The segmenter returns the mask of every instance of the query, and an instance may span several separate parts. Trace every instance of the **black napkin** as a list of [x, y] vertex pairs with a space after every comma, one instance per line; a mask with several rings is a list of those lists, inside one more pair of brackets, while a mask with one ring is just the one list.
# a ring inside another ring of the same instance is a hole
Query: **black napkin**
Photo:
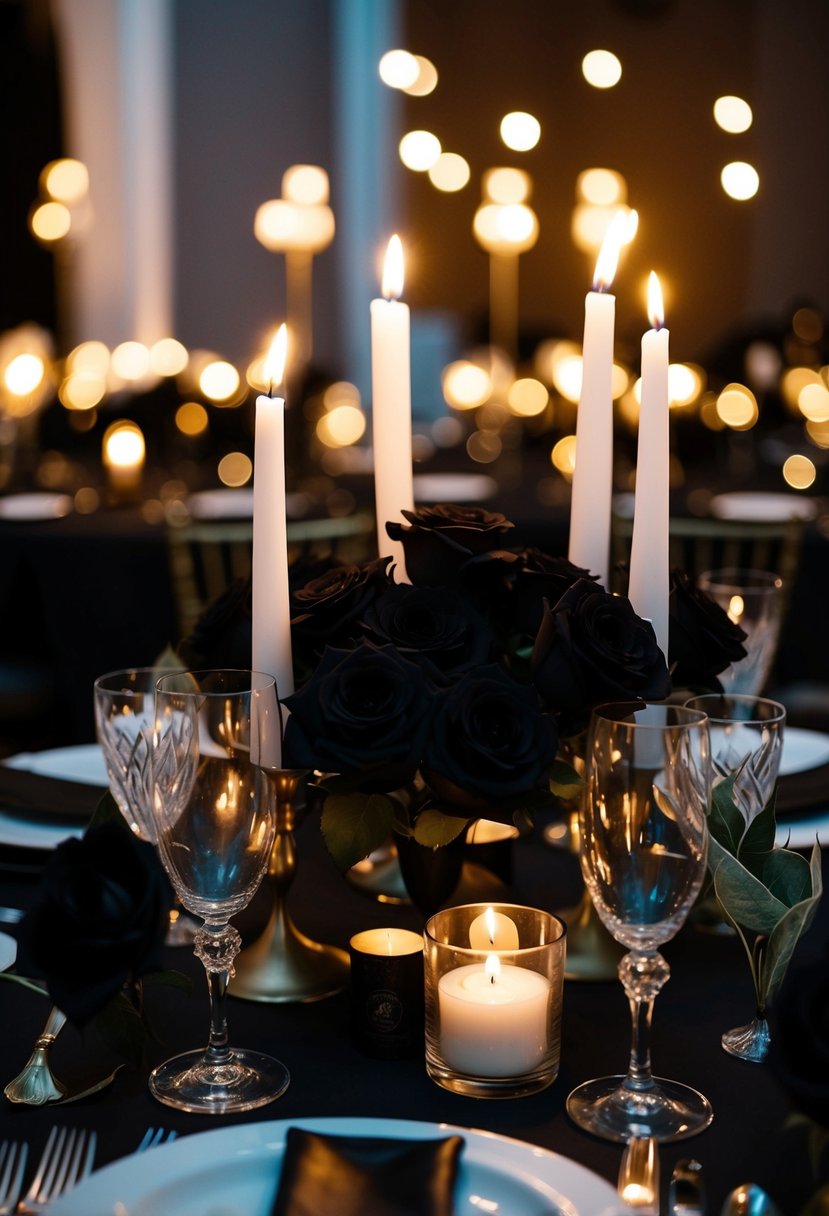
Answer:
[[287, 1132], [281, 1175], [271, 1216], [452, 1216], [454, 1191], [459, 1157], [464, 1141], [457, 1135], [441, 1139], [416, 1141], [389, 1139], [332, 1136], [291, 1128]]
[[0, 764], [0, 810], [12, 812], [24, 817], [39, 820], [62, 820], [84, 823], [90, 819], [106, 787], [48, 777]]

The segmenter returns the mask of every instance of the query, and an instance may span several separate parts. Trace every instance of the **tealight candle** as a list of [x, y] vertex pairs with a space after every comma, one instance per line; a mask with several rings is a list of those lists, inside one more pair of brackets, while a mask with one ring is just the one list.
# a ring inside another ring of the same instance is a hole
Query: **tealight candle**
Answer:
[[565, 945], [565, 931], [563, 923], [545, 911], [506, 904], [491, 906], [475, 904], [441, 910], [428, 920], [425, 930], [426, 1068], [433, 1080], [451, 1091], [472, 1096], [515, 1096], [534, 1092], [553, 1082], [558, 1072]]
[[414, 1054], [423, 1048], [423, 940], [420, 934], [397, 928], [380, 928], [362, 931], [350, 939], [351, 977], [351, 1025], [358, 1047], [366, 1054], [379, 1058], [392, 1059]]
[[469, 933], [469, 943], [472, 949], [496, 951], [516, 951], [519, 947], [518, 931], [514, 921], [504, 913], [496, 912], [492, 907], [488, 907], [485, 912], [472, 922]]
[[549, 1007], [551, 996], [551, 983], [546, 977], [526, 968], [501, 964], [496, 954], [491, 954], [483, 965], [476, 963], [457, 968], [443, 975], [439, 981], [440, 1039], [443, 1058], [450, 1067], [473, 1076], [500, 1078], [522, 1076], [540, 1066], [548, 1052]]

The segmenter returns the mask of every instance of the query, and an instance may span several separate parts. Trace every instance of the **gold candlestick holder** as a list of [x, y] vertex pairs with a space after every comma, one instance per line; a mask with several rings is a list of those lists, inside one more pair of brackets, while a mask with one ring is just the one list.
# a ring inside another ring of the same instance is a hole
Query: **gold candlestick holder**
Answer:
[[[557, 913], [567, 926], [567, 950], [565, 966], [565, 979], [579, 981], [604, 981], [618, 979], [618, 964], [625, 952], [604, 926], [595, 909], [589, 892], [586, 887], [578, 904]], [[554, 847], [562, 848], [578, 856], [580, 841], [578, 810], [571, 810], [565, 825], [555, 825], [555, 832], [546, 834], [547, 842]]]
[[43, 1029], [36, 1040], [30, 1057], [20, 1074], [5, 1086], [4, 1093], [7, 1099], [14, 1103], [36, 1106], [59, 1101], [67, 1095], [67, 1088], [51, 1071], [49, 1053], [52, 1046], [66, 1022], [66, 1016], [56, 1007], [52, 1007]]
[[273, 888], [273, 905], [265, 931], [255, 942], [241, 951], [235, 962], [235, 974], [229, 985], [229, 993], [239, 998], [269, 1003], [306, 1002], [319, 1000], [343, 990], [348, 984], [349, 962], [347, 953], [339, 948], [314, 941], [298, 930], [288, 912], [287, 897], [297, 871], [297, 853], [294, 833], [299, 817], [297, 794], [307, 770], [280, 769], [269, 774], [275, 790], [277, 829], [269, 861], [267, 879]]

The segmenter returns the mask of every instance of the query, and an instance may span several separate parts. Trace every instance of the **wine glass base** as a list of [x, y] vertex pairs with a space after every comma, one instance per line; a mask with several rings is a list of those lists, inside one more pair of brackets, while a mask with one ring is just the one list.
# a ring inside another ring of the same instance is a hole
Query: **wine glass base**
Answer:
[[713, 1112], [707, 1099], [695, 1089], [663, 1078], [654, 1078], [653, 1088], [642, 1093], [621, 1087], [626, 1077], [620, 1075], [588, 1081], [571, 1092], [566, 1103], [568, 1115], [582, 1129], [608, 1140], [626, 1142], [633, 1136], [652, 1137], [661, 1142], [685, 1139], [702, 1131], [711, 1123]]
[[204, 1051], [196, 1050], [173, 1057], [157, 1067], [149, 1077], [149, 1090], [155, 1098], [166, 1105], [189, 1112], [222, 1114], [250, 1110], [269, 1103], [280, 1097], [288, 1087], [291, 1078], [284, 1065], [272, 1057], [246, 1049], [232, 1049], [232, 1061], [220, 1067], [206, 1064]]

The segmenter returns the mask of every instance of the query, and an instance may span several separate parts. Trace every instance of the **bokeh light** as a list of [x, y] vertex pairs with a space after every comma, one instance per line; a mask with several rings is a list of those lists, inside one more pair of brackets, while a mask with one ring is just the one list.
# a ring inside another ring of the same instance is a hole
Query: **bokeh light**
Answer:
[[804, 388], [810, 385], [820, 386], [823, 382], [821, 376], [813, 369], [801, 366], [797, 366], [786, 369], [780, 379], [780, 390], [785, 403], [792, 413], [800, 413], [800, 396]]
[[482, 188], [484, 198], [488, 201], [505, 205], [525, 202], [529, 196], [531, 183], [529, 175], [523, 170], [511, 167], [500, 167], [487, 170], [482, 176]]
[[120, 420], [111, 424], [105, 432], [102, 445], [104, 462], [111, 467], [128, 469], [143, 464], [145, 453], [145, 442], [143, 434], [137, 424]]
[[501, 454], [503, 446], [501, 439], [496, 433], [489, 431], [475, 431], [467, 440], [466, 447], [467, 453], [471, 459], [477, 463], [490, 463], [498, 459]]
[[402, 85], [401, 90], [410, 96], [419, 97], [426, 96], [433, 92], [438, 83], [438, 73], [433, 63], [426, 57], [419, 55], [414, 55], [418, 71], [417, 76], [413, 82], [407, 85]]
[[399, 89], [404, 89], [414, 84], [418, 78], [420, 70], [417, 58], [411, 53], [403, 49], [394, 49], [385, 53], [380, 59], [378, 69], [381, 80], [389, 87]]
[[75, 347], [67, 357], [66, 362], [67, 370], [74, 372], [79, 371], [95, 372], [105, 377], [110, 364], [110, 352], [105, 343], [97, 340], [88, 340]]
[[86, 411], [94, 409], [103, 399], [107, 390], [106, 375], [92, 368], [87, 369], [81, 368], [64, 379], [58, 390], [59, 399], [67, 410]]
[[473, 232], [480, 243], [489, 253], [506, 254], [519, 254], [532, 248], [538, 237], [539, 227], [537, 217], [532, 209], [523, 203], [504, 204], [484, 203], [476, 211], [473, 222]]
[[431, 132], [424, 130], [413, 130], [403, 136], [399, 144], [399, 151], [400, 159], [406, 167], [415, 172], [427, 172], [437, 161], [441, 153], [441, 144], [437, 137]]
[[470, 410], [482, 405], [492, 393], [492, 378], [485, 369], [467, 360], [458, 360], [445, 367], [442, 374], [442, 389], [445, 400], [455, 410]]
[[5, 386], [10, 393], [19, 397], [24, 397], [34, 392], [43, 381], [46, 369], [44, 360], [38, 355], [32, 353], [24, 352], [11, 359], [5, 368], [3, 376]]
[[50, 201], [39, 205], [35, 208], [30, 217], [30, 228], [36, 239], [45, 244], [55, 243], [65, 238], [69, 233], [72, 221], [69, 209], [62, 202]]
[[622, 72], [622, 66], [618, 57], [610, 51], [599, 49], [587, 52], [582, 61], [582, 72], [586, 81], [595, 88], [607, 89], [616, 85], [621, 78]]
[[209, 420], [205, 407], [200, 403], [191, 401], [181, 404], [175, 415], [175, 423], [178, 430], [183, 434], [189, 437], [194, 437], [204, 433], [207, 429]]
[[234, 451], [225, 455], [218, 463], [217, 472], [219, 479], [226, 487], [241, 487], [249, 481], [253, 472], [253, 466], [249, 457], [244, 452]]
[[784, 479], [788, 485], [795, 489], [801, 490], [809, 488], [814, 482], [816, 478], [816, 466], [810, 458], [801, 454], [793, 454], [787, 458], [782, 467], [782, 472]]
[[187, 365], [188, 359], [188, 351], [182, 343], [173, 338], [161, 338], [150, 347], [149, 365], [152, 372], [157, 375], [167, 377], [175, 376], [181, 373]]
[[721, 184], [726, 194], [738, 201], [745, 201], [755, 196], [759, 188], [759, 173], [749, 162], [735, 161], [724, 166], [721, 172]]
[[748, 130], [752, 126], [753, 114], [750, 105], [743, 99], [737, 96], [726, 95], [718, 98], [714, 104], [713, 110], [715, 121], [720, 128], [729, 133], [739, 134]]
[[822, 382], [805, 384], [798, 395], [798, 404], [801, 412], [806, 419], [812, 422], [819, 423], [829, 421], [829, 388]]
[[307, 206], [327, 204], [329, 197], [329, 180], [327, 172], [319, 166], [307, 164], [296, 164], [286, 170], [282, 178], [282, 193], [284, 198], [292, 202]]
[[456, 192], [464, 188], [470, 180], [471, 172], [469, 164], [464, 157], [456, 153], [442, 152], [435, 163], [428, 170], [428, 175], [433, 185], [438, 189], [444, 192]]
[[578, 176], [576, 184], [576, 195], [581, 201], [601, 207], [613, 206], [624, 202], [627, 190], [625, 178], [615, 170], [597, 167], [582, 171]]
[[112, 352], [110, 363], [113, 373], [120, 379], [127, 382], [135, 382], [147, 375], [150, 369], [150, 354], [148, 348], [142, 343], [135, 341], [127, 341], [118, 345]]
[[334, 406], [319, 419], [316, 426], [316, 435], [325, 446], [335, 448], [355, 444], [363, 435], [366, 428], [365, 414], [356, 406], [351, 404], [340, 404]]
[[735, 430], [747, 430], [752, 428], [757, 422], [759, 415], [756, 399], [750, 389], [740, 384], [733, 383], [726, 386], [718, 395], [716, 407], [718, 416], [725, 425]]
[[79, 203], [87, 194], [89, 189], [89, 175], [86, 166], [78, 160], [71, 158], [64, 158], [50, 162], [43, 170], [40, 177], [40, 184], [45, 194], [51, 199], [69, 206]]
[[563, 437], [554, 445], [551, 454], [551, 461], [555, 468], [567, 477], [571, 477], [575, 469], [576, 449], [576, 436], [571, 434]]
[[215, 403], [225, 403], [234, 399], [240, 389], [241, 379], [239, 373], [233, 365], [223, 359], [208, 363], [201, 371], [198, 380], [199, 389], [207, 398]]
[[511, 412], [519, 417], [533, 417], [542, 414], [547, 406], [549, 398], [545, 385], [540, 381], [534, 378], [525, 377], [515, 380], [508, 390], [507, 402]]
[[535, 147], [540, 139], [541, 129], [539, 121], [532, 114], [522, 111], [513, 111], [503, 117], [500, 124], [500, 135], [504, 144], [513, 151], [528, 151]]

